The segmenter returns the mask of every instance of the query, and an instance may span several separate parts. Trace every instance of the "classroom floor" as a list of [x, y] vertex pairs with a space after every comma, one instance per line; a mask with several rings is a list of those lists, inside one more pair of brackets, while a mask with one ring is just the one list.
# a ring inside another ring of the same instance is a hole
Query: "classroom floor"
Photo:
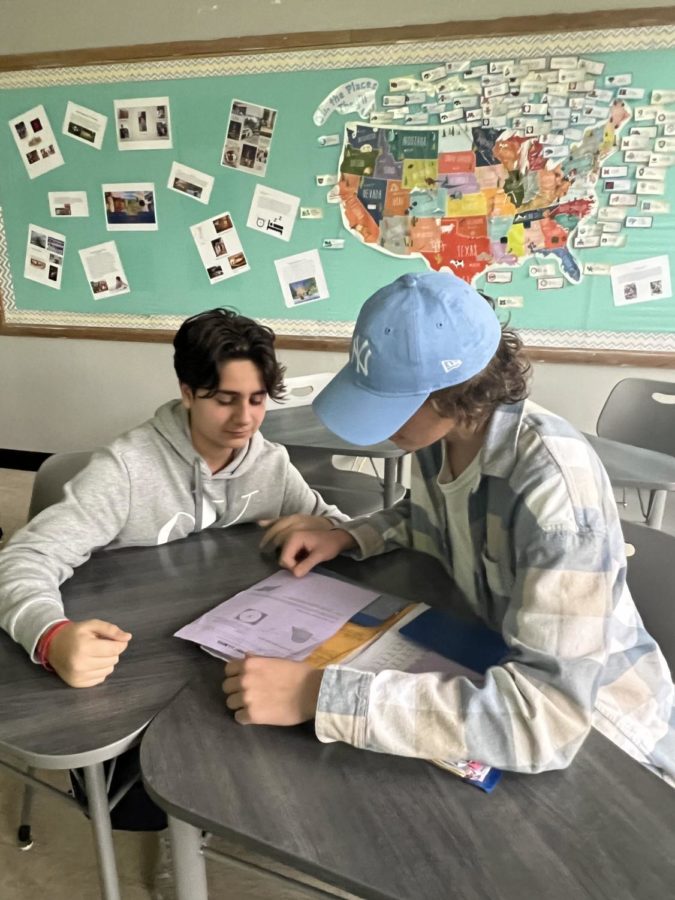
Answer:
[[[36, 796], [33, 818], [34, 847], [28, 853], [19, 851], [15, 842], [23, 785], [0, 772], [0, 898], [15, 900], [73, 900], [99, 900], [98, 878], [89, 821], [75, 812], [65, 814], [61, 803], [47, 795]], [[231, 900], [306, 900], [314, 894], [299, 887], [284, 887], [266, 875], [255, 873], [243, 873], [231, 866], [207, 861], [210, 897]], [[155, 835], [116, 832], [114, 836], [123, 900], [149, 900], [151, 880], [157, 852], [157, 839]], [[29, 472], [0, 469], [0, 523], [6, 539], [25, 522], [34, 474]], [[642, 521], [635, 492], [627, 492], [627, 506], [619, 508], [623, 518]], [[669, 497], [664, 520], [664, 530], [675, 535], [675, 502]], [[56, 786], [63, 787], [66, 781], [64, 773], [52, 773], [47, 776]], [[245, 859], [248, 854], [242, 848], [229, 845], [228, 850]], [[335, 896], [346, 898], [352, 896], [335, 890]], [[617, 499], [621, 499], [621, 491], [617, 491]]]

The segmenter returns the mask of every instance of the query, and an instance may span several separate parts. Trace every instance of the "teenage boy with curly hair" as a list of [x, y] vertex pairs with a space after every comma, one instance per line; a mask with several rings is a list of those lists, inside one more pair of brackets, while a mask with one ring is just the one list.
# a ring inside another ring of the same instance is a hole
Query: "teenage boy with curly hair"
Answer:
[[363, 446], [390, 437], [399, 447], [414, 452], [410, 498], [392, 508], [321, 533], [302, 532], [280, 537], [282, 564], [300, 577], [319, 563], [349, 550], [362, 559], [403, 545], [439, 558], [475, 615], [503, 637], [509, 652], [477, 685], [465, 677], [385, 671], [376, 674], [359, 670], [358, 661], [317, 672], [304, 663], [254, 658], [228, 663], [223, 687], [238, 722], [288, 725], [315, 717], [315, 732], [321, 741], [338, 740], [376, 751], [433, 759], [474, 759], [499, 768], [530, 773], [567, 767], [593, 725], [638, 761], [675, 786], [675, 687], [660, 649], [644, 628], [627, 587], [624, 543], [612, 488], [603, 467], [586, 441], [569, 423], [526, 399], [528, 367], [518, 335], [500, 324], [489, 301], [464, 282], [447, 273], [406, 274], [373, 295], [362, 308], [353, 334], [350, 361], [313, 404], [323, 422], [342, 438]]

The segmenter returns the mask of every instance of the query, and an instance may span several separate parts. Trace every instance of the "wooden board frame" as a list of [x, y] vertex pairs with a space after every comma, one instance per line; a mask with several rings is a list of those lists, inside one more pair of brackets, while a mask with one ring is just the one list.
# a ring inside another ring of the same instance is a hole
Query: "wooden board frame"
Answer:
[[[642, 9], [608, 10], [575, 14], [559, 14], [439, 23], [430, 25], [253, 36], [203, 41], [175, 42], [11, 55], [0, 57], [0, 72], [189, 58], [270, 53], [291, 50], [303, 50], [405, 43], [436, 39], [464, 39], [491, 36], [509, 36], [539, 34], [563, 34], [571, 32], [675, 25], [675, 9], [672, 5]], [[0, 335], [110, 340], [159, 343], [170, 342], [174, 332], [164, 330], [77, 326], [11, 324], [6, 321], [0, 293]], [[534, 361], [675, 368], [675, 353], [586, 349], [561, 349], [528, 346], [529, 355]], [[278, 348], [320, 351], [346, 351], [350, 347], [348, 339], [333, 337], [304, 337], [279, 333], [276, 340]]]

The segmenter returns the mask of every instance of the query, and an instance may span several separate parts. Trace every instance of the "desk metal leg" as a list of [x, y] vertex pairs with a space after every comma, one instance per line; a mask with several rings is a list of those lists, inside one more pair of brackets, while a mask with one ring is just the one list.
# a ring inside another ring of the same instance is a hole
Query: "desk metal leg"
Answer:
[[116, 865], [109, 808], [103, 763], [84, 767], [85, 782], [90, 816], [94, 833], [103, 900], [121, 900]]
[[647, 519], [646, 524], [650, 527], [660, 529], [662, 525], [665, 509], [667, 495], [667, 491], [663, 490], [655, 490], [651, 492]]
[[208, 892], [205, 859], [201, 850], [202, 834], [201, 830], [187, 823], [169, 816], [168, 820], [173, 861], [173, 868], [178, 900], [208, 900]]
[[393, 505], [395, 496], [396, 473], [397, 461], [396, 457], [384, 458], [384, 479], [383, 483], [384, 503], [384, 507], [388, 508]]

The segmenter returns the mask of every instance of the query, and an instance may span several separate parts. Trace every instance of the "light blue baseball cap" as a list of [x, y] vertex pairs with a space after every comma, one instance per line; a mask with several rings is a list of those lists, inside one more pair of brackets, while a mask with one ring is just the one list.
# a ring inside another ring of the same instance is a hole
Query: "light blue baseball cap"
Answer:
[[338, 436], [357, 445], [370, 445], [391, 437], [423, 404], [432, 392], [465, 382], [483, 370], [495, 354], [501, 339], [500, 323], [490, 304], [469, 284], [451, 273], [426, 272], [405, 274], [379, 290], [366, 301], [359, 314], [352, 338], [349, 362], [321, 392], [313, 403], [314, 410], [323, 423]]

